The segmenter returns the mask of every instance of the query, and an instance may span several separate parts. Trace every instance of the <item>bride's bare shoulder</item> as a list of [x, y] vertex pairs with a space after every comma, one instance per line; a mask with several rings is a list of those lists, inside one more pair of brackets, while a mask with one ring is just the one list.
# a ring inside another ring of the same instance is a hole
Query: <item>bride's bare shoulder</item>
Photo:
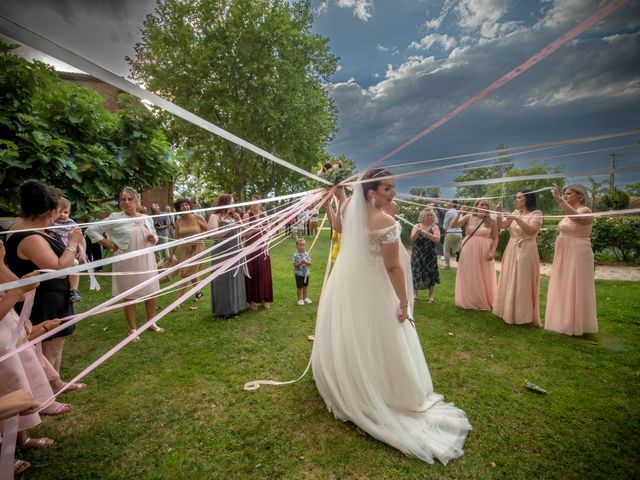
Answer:
[[370, 231], [375, 231], [387, 229], [391, 227], [395, 226], [395, 220], [393, 217], [382, 211], [376, 211], [370, 215], [368, 221]]

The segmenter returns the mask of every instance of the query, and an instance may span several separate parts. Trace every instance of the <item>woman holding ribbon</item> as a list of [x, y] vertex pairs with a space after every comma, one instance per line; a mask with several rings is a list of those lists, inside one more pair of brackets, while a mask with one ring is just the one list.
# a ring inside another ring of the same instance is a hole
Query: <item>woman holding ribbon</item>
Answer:
[[[247, 262], [247, 267], [248, 275], [245, 279], [246, 295], [250, 310], [256, 310], [259, 303], [266, 309], [270, 308], [273, 298], [271, 263], [267, 243], [251, 254], [251, 258]], [[261, 203], [255, 203], [250, 206], [248, 211], [244, 216], [243, 221], [248, 224], [248, 228], [245, 234], [245, 246], [251, 245], [262, 238], [267, 231], [266, 216], [261, 210]], [[260, 198], [254, 195], [251, 200], [257, 202]]]
[[[139, 193], [131, 187], [125, 187], [120, 193], [119, 198], [120, 212], [114, 212], [102, 222], [93, 225], [86, 230], [86, 234], [94, 243], [98, 243], [115, 254], [123, 254], [135, 252], [154, 246], [157, 242], [157, 237], [152, 219], [146, 215], [140, 214], [141, 201]], [[156, 261], [154, 252], [145, 252], [127, 259], [113, 263], [112, 292], [113, 296], [128, 292], [124, 300], [132, 300], [144, 298], [154, 294], [159, 290], [159, 285]], [[124, 310], [130, 334], [136, 331], [137, 327], [136, 316], [136, 303], [125, 305]], [[156, 297], [144, 299], [147, 321], [155, 315]], [[165, 330], [153, 323], [149, 329], [157, 333], [161, 333]], [[135, 288], [149, 280], [153, 280], [142, 288]], [[139, 341], [137, 335], [133, 341]]]
[[455, 303], [458, 308], [477, 310], [491, 310], [494, 303], [497, 287], [494, 256], [498, 243], [498, 229], [497, 224], [491, 217], [489, 213], [489, 202], [484, 199], [477, 199], [470, 214], [461, 216], [464, 212], [465, 206], [461, 209], [451, 223], [452, 228], [465, 227], [465, 238], [461, 245], [456, 274], [455, 291]]
[[242, 220], [233, 207], [234, 200], [230, 194], [223, 194], [218, 197], [215, 206], [217, 207], [210, 216], [208, 223], [209, 229], [213, 231], [211, 236], [218, 244], [212, 252], [214, 257], [213, 264], [223, 264], [228, 268], [211, 281], [211, 297], [212, 311], [214, 315], [226, 319], [235, 318], [239, 313], [247, 308], [247, 301], [244, 276], [244, 258], [237, 259], [229, 265], [229, 261], [238, 255], [241, 250], [241, 236]]
[[463, 443], [471, 427], [463, 411], [443, 401], [443, 397], [434, 392], [428, 368], [415, 327], [411, 319], [413, 294], [409, 258], [400, 240], [400, 226], [383, 210], [395, 197], [395, 183], [383, 169], [372, 169], [362, 177], [363, 183], [354, 185], [354, 195], [338, 213], [341, 217], [341, 249], [320, 299], [312, 357], [313, 374], [317, 387], [329, 410], [340, 420], [352, 422], [375, 438], [388, 444], [408, 455], [417, 457], [429, 464], [437, 460], [444, 463], [463, 454]]
[[[176, 239], [182, 239], [200, 234], [208, 231], [208, 225], [203, 217], [192, 212], [193, 206], [193, 202], [189, 199], [183, 198], [175, 201], [175, 209], [182, 213], [175, 221], [175, 235]], [[173, 248], [172, 256], [177, 247], [179, 262], [182, 262], [200, 253], [204, 250], [205, 246], [203, 238], [189, 242], [183, 243]], [[189, 265], [180, 269], [179, 273], [182, 279], [195, 275], [198, 271], [198, 265]], [[198, 290], [195, 294], [195, 299], [200, 300], [203, 296], [202, 291]], [[186, 285], [180, 288], [178, 296], [182, 296], [187, 287]], [[194, 286], [198, 283], [198, 278], [195, 277], [190, 280], [191, 285]]]
[[[60, 196], [58, 192], [40, 181], [28, 180], [21, 185], [19, 192], [22, 216], [9, 230], [16, 232], [9, 235], [6, 241], [6, 263], [17, 277], [21, 277], [36, 270], [57, 270], [72, 267], [83, 238], [82, 232], [78, 227], [70, 230], [66, 247], [54, 230], [48, 230], [54, 223], [58, 216]], [[42, 281], [36, 291], [30, 317], [30, 321], [34, 326], [51, 319], [68, 317], [74, 314], [73, 306], [70, 300], [70, 285], [68, 276]], [[42, 342], [42, 350], [44, 355], [59, 373], [62, 353], [66, 337], [74, 331], [75, 326], [69, 326]], [[23, 303], [19, 301], [15, 308], [18, 313], [22, 311]]]
[[549, 281], [544, 329], [568, 335], [579, 335], [598, 332], [594, 278], [594, 259], [590, 239], [593, 222], [592, 216], [579, 216], [591, 213], [589, 193], [583, 185], [576, 184], [565, 187], [561, 197], [558, 186], [554, 184], [552, 188], [552, 195], [566, 216], [561, 221], [558, 226], [560, 232], [555, 244], [555, 252]]
[[540, 326], [539, 306], [539, 271], [540, 263], [536, 240], [537, 235], [543, 223], [543, 213], [537, 209], [535, 194], [526, 188], [516, 194], [516, 204], [513, 212], [503, 215], [501, 205], [496, 205], [498, 227], [504, 229], [509, 228], [510, 238], [502, 258], [502, 265], [493, 312], [509, 324], [531, 324], [535, 326]]

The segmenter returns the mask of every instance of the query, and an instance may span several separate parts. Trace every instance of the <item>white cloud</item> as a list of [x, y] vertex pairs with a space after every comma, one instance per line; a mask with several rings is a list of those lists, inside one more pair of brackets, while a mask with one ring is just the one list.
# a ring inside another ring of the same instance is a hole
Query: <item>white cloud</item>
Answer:
[[377, 43], [376, 50], [380, 51], [385, 52], [392, 50], [392, 47], [385, 47], [382, 45]]
[[501, 24], [500, 21], [508, 11], [508, 0], [461, 0], [456, 7], [459, 19], [459, 26], [463, 31], [476, 32], [486, 39], [491, 39], [515, 26], [513, 21], [508, 24]]
[[409, 46], [410, 49], [425, 50], [429, 50], [434, 44], [438, 43], [442, 46], [443, 50], [450, 50], [457, 46], [457, 42], [455, 38], [450, 36], [446, 34], [429, 34], [424, 37], [418, 42], [414, 41]]
[[328, 12], [329, 8], [328, 1], [324, 1], [316, 8], [315, 12], [316, 16], [319, 16], [323, 14]]
[[596, 2], [587, 2], [584, 0], [547, 0], [551, 5], [542, 19], [541, 18], [540, 25], [542, 26], [554, 28], [555, 27], [563, 26], [569, 23], [575, 23], [576, 19], [580, 19], [584, 18], [585, 9], [587, 3], [593, 3], [593, 9], [595, 12]]
[[364, 21], [368, 21], [372, 16], [373, 6], [372, 0], [337, 0], [337, 6], [345, 8], [352, 8], [355, 16]]
[[[603, 40], [589, 39], [560, 50], [551, 58], [515, 79], [507, 88], [500, 89], [418, 143], [407, 156], [445, 154], [479, 144], [478, 150], [500, 144], [517, 145], [581, 135], [588, 131], [599, 132], [626, 128], [635, 122], [640, 96], [640, 71], [632, 65], [640, 65], [640, 52], [636, 47], [640, 33], [625, 35], [611, 35]], [[344, 153], [363, 165], [386, 153], [455, 108], [493, 82], [503, 73], [521, 62], [523, 50], [529, 49], [537, 34], [533, 29], [518, 35], [510, 35], [485, 44], [466, 44], [456, 47], [446, 59], [437, 59], [432, 56], [413, 56], [400, 65], [388, 65], [384, 77], [368, 88], [363, 88], [356, 82], [329, 85], [327, 90], [339, 109], [339, 131], [331, 147], [332, 152]], [[465, 142], [460, 143], [460, 134], [463, 130]]]
[[439, 29], [442, 24], [445, 18], [451, 10], [454, 5], [454, 0], [446, 0], [440, 13], [439, 16], [430, 19], [425, 22], [424, 25], [427, 29], [434, 30]]
[[336, 72], [338, 72], [342, 70], [343, 68], [343, 66], [339, 64], [338, 63], [336, 70]]

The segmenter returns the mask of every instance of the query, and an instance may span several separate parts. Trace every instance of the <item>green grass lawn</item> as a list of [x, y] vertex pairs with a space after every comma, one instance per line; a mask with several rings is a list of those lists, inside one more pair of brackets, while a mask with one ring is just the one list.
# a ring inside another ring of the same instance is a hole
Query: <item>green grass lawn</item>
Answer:
[[[17, 456], [33, 463], [23, 478], [46, 479], [192, 479], [299, 478], [533, 479], [638, 478], [640, 459], [640, 284], [629, 282], [597, 281], [600, 334], [583, 338], [571, 338], [528, 327], [513, 327], [487, 312], [460, 311], [453, 304], [454, 270], [443, 272], [434, 304], [418, 301], [415, 318], [436, 391], [466, 411], [474, 429], [466, 440], [464, 456], [446, 466], [430, 465], [408, 457], [359, 431], [355, 426], [333, 419], [316, 390], [310, 373], [297, 384], [243, 391], [243, 383], [256, 379], [294, 380], [306, 367], [312, 346], [306, 336], [312, 334], [329, 240], [322, 239], [311, 253], [314, 261], [310, 290], [314, 305], [302, 307], [295, 304], [295, 286], [290, 261], [295, 246], [290, 240], [272, 251], [275, 303], [270, 311], [246, 312], [234, 320], [222, 321], [211, 316], [208, 290], [202, 303], [188, 302], [161, 322], [166, 334], [147, 333], [84, 379], [90, 386], [83, 391], [65, 394], [62, 399], [75, 405], [70, 414], [47, 418], [30, 434], [55, 438], [58, 444], [44, 451], [19, 451]], [[69, 379], [123, 338], [127, 329], [121, 310], [84, 320], [66, 344], [62, 374]], [[110, 282], [102, 276], [103, 290], [97, 294], [84, 291], [80, 309], [86, 309], [110, 297]], [[548, 395], [535, 394], [522, 387], [526, 379], [546, 388]], [[542, 313], [547, 289], [546, 277], [542, 285]], [[175, 295], [160, 300], [166, 306]]]

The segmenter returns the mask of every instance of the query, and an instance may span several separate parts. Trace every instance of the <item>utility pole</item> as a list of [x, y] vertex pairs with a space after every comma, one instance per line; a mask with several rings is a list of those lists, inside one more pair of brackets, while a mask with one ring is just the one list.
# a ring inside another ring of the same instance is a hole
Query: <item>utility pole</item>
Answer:
[[615, 187], [615, 176], [614, 172], [616, 167], [616, 158], [620, 156], [620, 154], [611, 153], [609, 156], [611, 161], [611, 169], [609, 179], [609, 189], [614, 191]]

